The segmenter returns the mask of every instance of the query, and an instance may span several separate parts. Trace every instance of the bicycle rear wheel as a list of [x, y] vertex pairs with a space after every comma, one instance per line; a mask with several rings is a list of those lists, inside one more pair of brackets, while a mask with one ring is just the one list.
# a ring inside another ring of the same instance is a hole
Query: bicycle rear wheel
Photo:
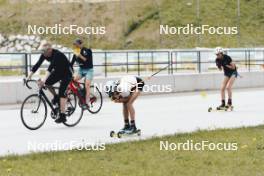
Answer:
[[45, 101], [42, 97], [37, 94], [34, 94], [27, 97], [22, 104], [20, 113], [22, 122], [25, 127], [31, 130], [36, 130], [40, 128], [44, 123], [47, 117], [47, 106]]
[[76, 126], [81, 120], [83, 115], [83, 109], [78, 106], [77, 105], [77, 98], [75, 94], [71, 91], [70, 91], [67, 96], [66, 113], [66, 115], [67, 121], [63, 123], [65, 126], [72, 127]]
[[94, 114], [98, 113], [101, 110], [103, 102], [102, 95], [101, 93], [97, 87], [92, 85], [90, 88], [90, 107], [88, 109], [89, 112], [93, 114]]

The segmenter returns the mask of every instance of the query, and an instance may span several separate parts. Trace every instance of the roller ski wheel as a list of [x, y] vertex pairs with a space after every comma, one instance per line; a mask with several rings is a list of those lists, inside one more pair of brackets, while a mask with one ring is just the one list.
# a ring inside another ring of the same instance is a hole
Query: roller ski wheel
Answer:
[[115, 137], [115, 134], [117, 134], [113, 131], [110, 132], [110, 136], [111, 138]]
[[111, 131], [110, 134], [111, 139], [112, 138], [116, 137], [121, 138], [121, 135], [125, 133], [125, 131], [123, 130], [121, 130], [116, 133], [115, 131]]
[[137, 133], [138, 136], [141, 136], [141, 130], [138, 130]]
[[118, 132], [117, 135], [118, 138], [122, 138], [122, 135], [125, 133], [121, 132]]

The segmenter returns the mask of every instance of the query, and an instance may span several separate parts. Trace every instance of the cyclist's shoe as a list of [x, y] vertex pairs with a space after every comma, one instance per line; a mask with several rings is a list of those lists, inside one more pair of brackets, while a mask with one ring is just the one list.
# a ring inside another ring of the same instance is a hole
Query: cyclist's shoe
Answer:
[[53, 99], [51, 101], [53, 105], [59, 104], [59, 100], [60, 100], [59, 96], [55, 95]]
[[90, 100], [86, 100], [86, 105], [88, 109], [91, 105]]
[[89, 106], [86, 104], [82, 104], [81, 107], [84, 111], [85, 110], [89, 109]]
[[61, 113], [59, 117], [60, 118], [58, 118], [54, 121], [57, 123], [63, 123], [67, 121], [66, 119], [66, 115], [62, 113]]

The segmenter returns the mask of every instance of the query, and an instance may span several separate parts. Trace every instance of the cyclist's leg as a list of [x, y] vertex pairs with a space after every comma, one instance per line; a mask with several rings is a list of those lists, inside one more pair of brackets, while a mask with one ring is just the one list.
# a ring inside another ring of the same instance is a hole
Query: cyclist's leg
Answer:
[[74, 80], [76, 81], [80, 81], [78, 80], [82, 79], [83, 75], [82, 76], [81, 68], [80, 67], [76, 76], [75, 74]]
[[55, 98], [57, 94], [56, 93], [55, 88], [54, 90], [53, 85], [59, 81], [60, 79], [56, 74], [55, 75], [53, 71], [51, 74], [47, 79], [45, 83], [45, 85], [46, 85], [48, 89], [54, 97]]
[[85, 80], [86, 94], [86, 102], [89, 106], [90, 102], [90, 89], [91, 83], [93, 79], [93, 69], [90, 69], [86, 71]]
[[66, 112], [65, 108], [67, 100], [67, 88], [69, 84], [71, 81], [71, 77], [66, 77], [62, 79], [61, 80], [61, 84], [59, 89], [60, 105], [60, 112], [64, 114], [65, 114], [65, 110]]

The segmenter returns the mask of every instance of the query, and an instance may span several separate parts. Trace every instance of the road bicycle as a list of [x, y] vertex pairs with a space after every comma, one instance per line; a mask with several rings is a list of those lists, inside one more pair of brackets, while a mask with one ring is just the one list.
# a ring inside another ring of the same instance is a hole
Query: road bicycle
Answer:
[[[103, 101], [101, 93], [98, 88], [92, 85], [90, 89], [90, 106], [84, 106], [86, 102], [85, 99], [85, 84], [77, 82], [72, 80], [68, 87], [67, 91], [66, 114], [67, 121], [62, 123], [66, 126], [71, 127], [75, 126], [82, 120], [83, 113], [86, 109], [93, 114], [97, 113], [101, 110]], [[59, 102], [53, 104], [50, 100], [49, 96], [47, 95], [46, 90], [49, 88], [45, 85], [42, 87], [37, 86], [37, 93], [30, 95], [26, 98], [22, 104], [20, 113], [22, 122], [25, 127], [31, 130], [36, 130], [43, 126], [47, 118], [48, 112], [47, 104], [51, 108], [50, 114], [51, 118], [55, 120], [59, 117]], [[28, 89], [32, 89], [32, 86], [29, 85], [29, 83], [33, 83], [38, 85], [38, 80], [24, 80], [24, 84]], [[52, 86], [56, 90], [58, 90], [58, 87]]]

